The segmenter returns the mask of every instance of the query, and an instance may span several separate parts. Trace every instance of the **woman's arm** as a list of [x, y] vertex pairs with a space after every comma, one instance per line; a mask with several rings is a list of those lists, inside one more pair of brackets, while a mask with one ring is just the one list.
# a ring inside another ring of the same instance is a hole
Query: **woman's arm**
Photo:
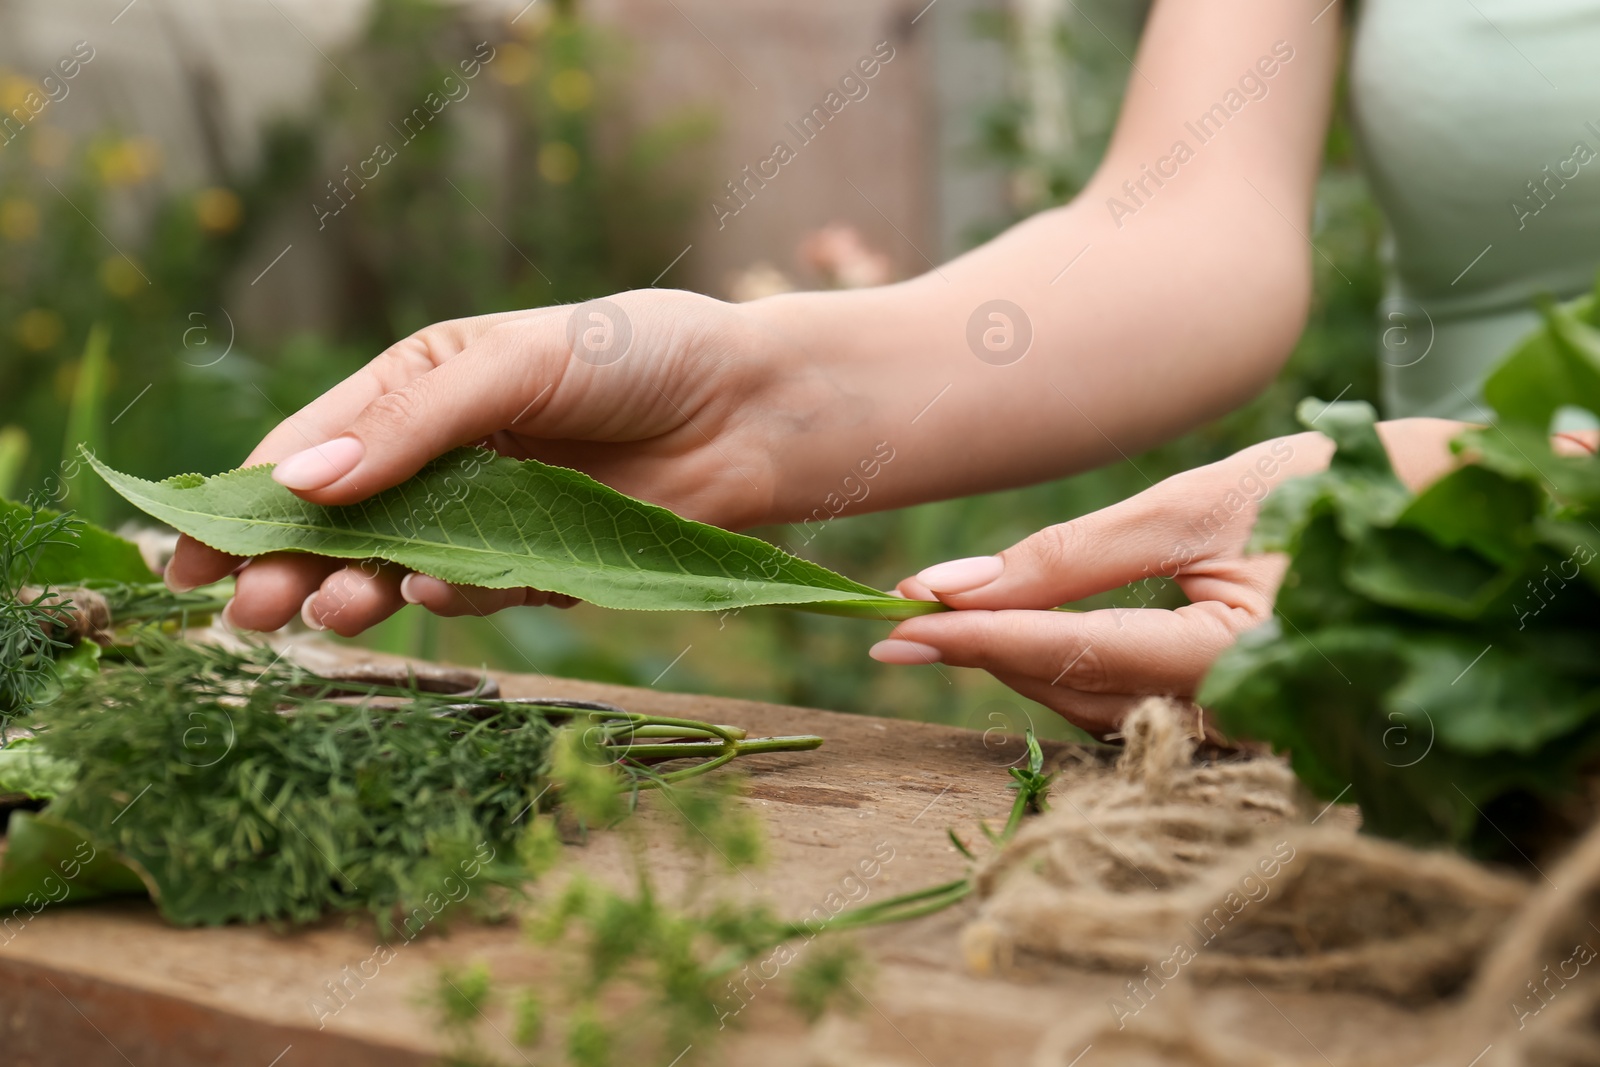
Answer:
[[[1049, 479], [1134, 453], [1238, 406], [1272, 379], [1302, 330], [1310, 292], [1309, 220], [1338, 53], [1338, 12], [1278, 0], [1161, 0], [1147, 24], [1125, 105], [1109, 152], [1088, 187], [1071, 204], [1031, 218], [980, 248], [903, 284], [871, 290], [787, 295], [749, 305], [796, 379], [819, 375], [818, 392], [833, 403], [782, 426], [773, 520], [803, 518], [877, 440], [888, 440], [897, 453], [893, 475], [876, 483], [870, 506], [884, 508]], [[1019, 306], [1028, 323], [1011, 322], [1013, 343], [1031, 325], [1032, 345], [1018, 362], [1003, 346], [984, 362], [969, 343], [969, 326], [977, 309], [998, 298]]]

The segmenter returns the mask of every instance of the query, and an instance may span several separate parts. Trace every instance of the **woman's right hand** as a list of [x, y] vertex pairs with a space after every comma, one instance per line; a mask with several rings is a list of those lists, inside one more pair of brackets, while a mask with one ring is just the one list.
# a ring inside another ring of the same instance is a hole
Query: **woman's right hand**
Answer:
[[[799, 414], [828, 400], [828, 384], [770, 355], [774, 344], [744, 307], [673, 290], [642, 290], [591, 303], [457, 320], [428, 327], [394, 346], [274, 429], [248, 457], [245, 464], [276, 463], [275, 478], [304, 499], [326, 505], [352, 504], [408, 479], [433, 458], [457, 446], [479, 443], [506, 455], [575, 467], [618, 489], [703, 521], [736, 528], [768, 520], [776, 487], [773, 406]], [[477, 614], [550, 599], [541, 591], [461, 588], [384, 563], [342, 561], [300, 553], [280, 553], [254, 559], [238, 573], [236, 594], [223, 619], [234, 628], [273, 631], [300, 613], [308, 624], [349, 636], [381, 621], [409, 600], [444, 615]], [[167, 571], [168, 584], [180, 590], [215, 581], [240, 568], [241, 560], [184, 537]]]

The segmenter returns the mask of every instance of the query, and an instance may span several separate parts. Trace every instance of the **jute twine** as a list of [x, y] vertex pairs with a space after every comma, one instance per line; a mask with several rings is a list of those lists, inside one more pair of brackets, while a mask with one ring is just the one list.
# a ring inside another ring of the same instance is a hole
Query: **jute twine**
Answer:
[[[1358, 835], [1307, 797], [1283, 762], [1268, 757], [1199, 765], [1178, 709], [1154, 699], [1138, 707], [1123, 725], [1126, 746], [1113, 774], [1068, 779], [1052, 793], [1050, 812], [1027, 825], [1009, 846], [982, 864], [976, 875], [979, 906], [961, 941], [970, 968], [982, 974], [1035, 974], [1056, 964], [1113, 971], [1130, 1011], [1120, 1015], [1103, 1004], [1075, 1005], [1043, 1035], [1032, 1057], [1035, 1067], [1063, 1067], [1090, 1044], [1099, 1062], [1358, 1067], [1422, 1063], [1465, 1067], [1600, 1064], [1600, 823], [1591, 828], [1560, 864], [1526, 881], [1445, 852], [1425, 851]], [[1197, 1008], [1193, 984], [1244, 980], [1266, 987], [1364, 992], [1431, 1010], [1416, 1034], [1355, 1058], [1277, 1054], [1237, 1028], [1218, 1027]], [[817, 1061], [846, 1062], [837, 1051]]]
[[1330, 826], [1282, 761], [1266, 758], [1197, 766], [1180, 718], [1160, 700], [1137, 707], [1122, 728], [1127, 743], [1114, 775], [1071, 780], [1051, 798], [1051, 811], [1026, 827], [976, 874], [980, 911], [963, 935], [968, 964], [980, 973], [1017, 968], [1038, 960], [1137, 971], [1153, 989], [1183, 973], [1198, 979], [1248, 978], [1296, 988], [1374, 992], [1410, 1002], [1428, 1000], [1461, 987], [1491, 938], [1529, 893], [1525, 883], [1449, 853], [1418, 851]]

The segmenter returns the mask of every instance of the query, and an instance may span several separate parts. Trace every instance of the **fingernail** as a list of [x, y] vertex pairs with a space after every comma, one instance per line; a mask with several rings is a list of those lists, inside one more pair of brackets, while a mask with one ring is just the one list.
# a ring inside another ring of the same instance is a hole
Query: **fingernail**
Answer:
[[869, 657], [883, 663], [898, 665], [926, 665], [940, 662], [941, 653], [937, 648], [918, 642], [896, 639], [888, 639], [877, 642], [869, 649]]
[[231, 614], [235, 603], [235, 598], [229, 598], [218, 615], [218, 621], [221, 627], [230, 633], [239, 634], [243, 631], [234, 621]]
[[175, 594], [181, 594], [189, 592], [196, 588], [196, 585], [175, 579], [171, 562], [169, 562], [163, 573], [163, 579], [168, 589]]
[[277, 464], [272, 473], [273, 479], [291, 490], [308, 491], [320, 489], [332, 484], [352, 471], [364, 456], [364, 447], [358, 439], [348, 436], [342, 436], [292, 455]]
[[400, 585], [400, 591], [403, 599], [409, 604], [420, 605], [430, 598], [437, 599], [449, 593], [449, 585], [441, 580], [422, 574], [413, 572], [405, 576]]
[[988, 584], [1000, 576], [1005, 565], [999, 556], [980, 556], [959, 559], [931, 566], [919, 572], [915, 577], [934, 592], [950, 594], [969, 592]]
[[898, 587], [894, 594], [909, 599], [933, 602], [937, 600], [936, 594], [914, 576], [899, 583], [904, 589]]
[[305, 625], [313, 631], [324, 631], [328, 629], [327, 625], [313, 614], [312, 605], [320, 594], [320, 590], [307, 597], [303, 603], [300, 615]]

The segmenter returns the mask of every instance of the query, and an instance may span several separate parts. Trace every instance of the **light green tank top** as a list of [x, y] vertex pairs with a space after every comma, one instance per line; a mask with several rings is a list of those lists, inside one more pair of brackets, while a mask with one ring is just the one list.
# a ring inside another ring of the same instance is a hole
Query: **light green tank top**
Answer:
[[1386, 416], [1424, 415], [1482, 420], [1479, 389], [1487, 372], [1538, 320], [1532, 304], [1540, 294], [1566, 299], [1589, 290], [1600, 267], [1600, 0], [1363, 0], [1355, 27], [1349, 85], [1352, 116], [1365, 168], [1390, 230], [1386, 255], [1390, 272], [1379, 346]]

